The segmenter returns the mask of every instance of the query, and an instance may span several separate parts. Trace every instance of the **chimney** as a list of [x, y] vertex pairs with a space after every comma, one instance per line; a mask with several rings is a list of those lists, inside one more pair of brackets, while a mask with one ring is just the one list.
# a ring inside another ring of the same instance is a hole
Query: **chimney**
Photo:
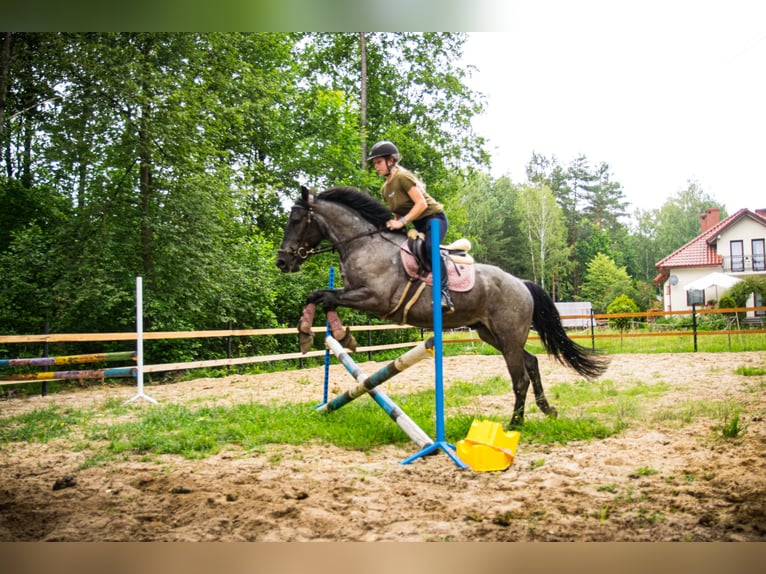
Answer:
[[705, 232], [719, 223], [720, 215], [720, 208], [707, 208], [704, 214], [700, 215], [700, 221], [701, 233]]

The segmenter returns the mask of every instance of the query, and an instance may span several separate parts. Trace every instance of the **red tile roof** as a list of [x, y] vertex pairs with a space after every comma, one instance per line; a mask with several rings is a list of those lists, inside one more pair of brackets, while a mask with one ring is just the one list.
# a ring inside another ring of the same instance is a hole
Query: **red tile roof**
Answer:
[[751, 212], [747, 209], [741, 209], [704, 232], [660, 261], [655, 266], [660, 272], [655, 282], [663, 275], [667, 275], [669, 268], [692, 267], [722, 265], [722, 256], [718, 255], [716, 249], [717, 236], [725, 229], [729, 227], [744, 217], [748, 216], [766, 225], [766, 219], [758, 214]]

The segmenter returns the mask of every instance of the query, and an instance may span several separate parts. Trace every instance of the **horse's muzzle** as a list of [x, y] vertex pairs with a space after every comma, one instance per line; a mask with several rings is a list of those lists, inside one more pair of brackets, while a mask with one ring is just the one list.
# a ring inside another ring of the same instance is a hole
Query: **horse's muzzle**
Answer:
[[288, 273], [295, 272], [299, 271], [301, 265], [301, 261], [297, 258], [286, 254], [282, 254], [277, 257], [275, 264], [283, 273]]

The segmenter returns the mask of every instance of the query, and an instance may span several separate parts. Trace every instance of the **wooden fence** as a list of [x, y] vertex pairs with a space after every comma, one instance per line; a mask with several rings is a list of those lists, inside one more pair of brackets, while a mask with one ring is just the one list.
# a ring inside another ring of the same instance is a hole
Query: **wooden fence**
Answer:
[[[720, 314], [733, 318], [738, 313], [766, 311], [766, 307], [744, 307], [728, 309], [698, 309], [670, 312], [656, 311], [633, 313], [577, 315], [562, 316], [562, 319], [588, 319], [590, 323], [590, 333], [569, 333], [572, 339], [589, 339], [595, 349], [597, 339], [621, 337], [694, 336], [695, 348], [697, 336], [711, 334], [747, 334], [766, 333], [766, 328], [760, 327], [744, 329], [740, 325], [735, 329], [704, 331], [697, 329], [696, 318], [701, 315]], [[290, 360], [326, 356], [327, 350], [318, 350], [303, 354], [298, 352], [246, 357], [229, 357], [217, 359], [161, 364], [143, 365], [143, 373], [153, 373]], [[143, 332], [143, 340], [153, 340], [274, 336], [296, 336], [296, 328], [270, 328], [266, 329], [232, 329], [172, 332]], [[136, 341], [137, 332], [118, 333], [6, 335], [0, 337], [0, 344], [57, 343]], [[641, 331], [629, 330], [621, 333], [601, 332], [610, 319], [626, 318], [648, 323], [647, 329]], [[693, 321], [692, 330], [663, 330], [653, 324], [659, 317], [692, 315]], [[356, 353], [367, 353], [371, 357], [372, 352], [417, 346], [418, 341], [391, 344], [359, 346]], [[409, 325], [362, 325], [350, 327], [354, 333], [398, 329], [418, 329]], [[478, 338], [444, 339], [445, 344], [480, 342]], [[18, 380], [0, 380], [0, 385], [19, 384]], [[314, 333], [325, 333], [327, 328], [320, 326], [313, 328]], [[530, 335], [530, 340], [540, 339], [533, 330]]]

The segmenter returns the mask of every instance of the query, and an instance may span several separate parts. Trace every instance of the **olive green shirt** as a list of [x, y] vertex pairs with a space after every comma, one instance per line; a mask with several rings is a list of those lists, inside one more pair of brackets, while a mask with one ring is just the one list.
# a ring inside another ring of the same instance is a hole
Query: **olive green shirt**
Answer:
[[[390, 181], [384, 183], [381, 189], [381, 194], [383, 198], [387, 203], [392, 212], [398, 216], [405, 216], [411, 209], [414, 205], [413, 200], [409, 197], [408, 192], [413, 186], [418, 186], [420, 181], [409, 171], [399, 166]], [[438, 202], [434, 199], [420, 186], [427, 204], [426, 210], [415, 219], [420, 219], [438, 213], [443, 212], [443, 205]]]

